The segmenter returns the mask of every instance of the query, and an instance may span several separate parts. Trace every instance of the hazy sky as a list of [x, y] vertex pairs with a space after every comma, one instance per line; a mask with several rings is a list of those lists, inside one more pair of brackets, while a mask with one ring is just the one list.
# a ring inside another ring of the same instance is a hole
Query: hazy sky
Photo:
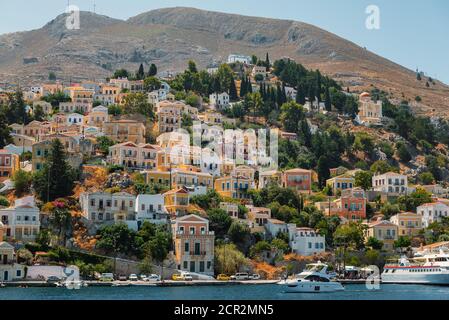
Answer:
[[[424, 1], [408, 0], [247, 0], [103, 0], [95, 0], [96, 12], [116, 18], [126, 19], [137, 14], [157, 8], [180, 6], [187, 6], [210, 10], [256, 16], [297, 20], [315, 25], [356, 43], [378, 54], [414, 70], [418, 68], [428, 74], [449, 84], [449, 0], [428, 0]], [[22, 0], [1, 0], [0, 11], [0, 34], [39, 28], [65, 10], [68, 0], [40, 0], [36, 1]], [[366, 15], [365, 10], [368, 5], [377, 5], [380, 10], [380, 30], [368, 30], [365, 26]], [[70, 4], [77, 5], [82, 10], [93, 11], [94, 0], [70, 0]]]

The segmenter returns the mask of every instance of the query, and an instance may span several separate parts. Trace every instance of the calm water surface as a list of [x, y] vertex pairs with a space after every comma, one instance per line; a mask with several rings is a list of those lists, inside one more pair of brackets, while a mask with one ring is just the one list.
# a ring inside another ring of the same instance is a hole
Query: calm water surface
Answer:
[[366, 289], [365, 285], [346, 285], [346, 291], [333, 293], [306, 294], [288, 293], [283, 292], [282, 286], [274, 285], [231, 285], [229, 286], [208, 286], [186, 287], [89, 287], [79, 290], [70, 290], [63, 288], [0, 288], [0, 300], [192, 300], [296, 300], [449, 300], [449, 287], [409, 285], [381, 285], [380, 290], [371, 291]]

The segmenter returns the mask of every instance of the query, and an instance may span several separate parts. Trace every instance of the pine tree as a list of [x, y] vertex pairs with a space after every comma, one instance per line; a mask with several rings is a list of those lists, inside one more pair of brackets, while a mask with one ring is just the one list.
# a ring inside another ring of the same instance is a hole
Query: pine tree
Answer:
[[233, 79], [231, 82], [229, 94], [230, 98], [231, 101], [235, 101], [238, 100], [238, 96], [236, 87], [235, 82]]
[[420, 81], [422, 80], [420, 72], [417, 72], [417, 80]]
[[149, 69], [148, 76], [156, 76], [157, 74], [157, 68], [155, 64], [151, 64]]
[[144, 79], [145, 75], [144, 68], [143, 64], [141, 62], [139, 69], [137, 73], [137, 77], [139, 81], [140, 80]]
[[52, 201], [58, 198], [65, 197], [71, 194], [74, 186], [74, 181], [76, 177], [76, 174], [72, 167], [68, 164], [66, 155], [63, 145], [59, 139], [52, 140], [51, 149], [42, 169], [36, 173], [32, 183], [40, 199], [44, 201]]

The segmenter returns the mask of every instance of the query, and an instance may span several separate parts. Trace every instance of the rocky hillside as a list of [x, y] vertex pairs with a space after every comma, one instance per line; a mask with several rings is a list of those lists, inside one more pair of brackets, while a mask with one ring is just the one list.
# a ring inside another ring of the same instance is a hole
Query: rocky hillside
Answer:
[[65, 80], [95, 79], [108, 77], [115, 68], [124, 67], [135, 71], [140, 63], [156, 63], [160, 70], [182, 70], [190, 58], [203, 67], [215, 62], [225, 61], [229, 53], [256, 54], [263, 58], [268, 51], [272, 60], [283, 57], [290, 57], [310, 68], [317, 68], [355, 90], [369, 89], [372, 85], [391, 93], [398, 99], [407, 99], [414, 102], [416, 96], [421, 96], [422, 102], [415, 105], [417, 111], [444, 116], [449, 116], [449, 87], [437, 81], [427, 89], [425, 80], [417, 81], [414, 72], [368, 51], [338, 36], [308, 24], [294, 21], [251, 17], [198, 10], [190, 8], [170, 8], [151, 11], [123, 21], [86, 12], [81, 13], [81, 29], [73, 31], [65, 29], [65, 15], [61, 15], [40, 29], [0, 36], [0, 81], [27, 84], [46, 79], [50, 71], [54, 71], [59, 78]]

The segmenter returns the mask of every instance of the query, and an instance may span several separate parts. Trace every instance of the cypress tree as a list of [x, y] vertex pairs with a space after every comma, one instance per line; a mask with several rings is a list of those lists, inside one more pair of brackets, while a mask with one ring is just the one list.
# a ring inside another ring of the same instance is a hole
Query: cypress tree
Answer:
[[268, 70], [269, 69], [270, 69], [271, 66], [268, 51], [266, 54], [266, 59], [265, 64]]
[[137, 73], [137, 76], [138, 80], [142, 80], [143, 79], [145, 75], [144, 68], [143, 64], [141, 62], [139, 69]]
[[297, 89], [297, 91], [296, 102], [302, 105], [304, 105], [306, 101], [305, 90], [304, 86], [302, 82], [298, 82]]
[[247, 92], [247, 90], [246, 77], [244, 77], [246, 76], [242, 77], [240, 89], [240, 97], [243, 98], [246, 96]]
[[33, 182], [34, 187], [41, 200], [46, 201], [52, 201], [58, 198], [66, 197], [72, 193], [76, 176], [75, 172], [72, 167], [68, 164], [63, 145], [59, 139], [52, 140], [51, 149], [42, 169], [36, 173]]
[[318, 103], [322, 102], [321, 101], [321, 90], [322, 92], [321, 83], [321, 75], [318, 69], [317, 72], [317, 79], [315, 93], [316, 91], [316, 96], [318, 100]]
[[151, 64], [149, 69], [148, 76], [156, 76], [157, 74], [157, 68], [155, 64]]
[[332, 108], [331, 103], [330, 90], [328, 85], [326, 86], [325, 101], [325, 107], [327, 111], [331, 111]]
[[237, 91], [234, 79], [231, 80], [229, 95], [230, 96], [230, 100], [235, 101], [238, 99]]
[[248, 77], [246, 82], [247, 84], [247, 92], [249, 93], [253, 93], [253, 91], [251, 81]]

